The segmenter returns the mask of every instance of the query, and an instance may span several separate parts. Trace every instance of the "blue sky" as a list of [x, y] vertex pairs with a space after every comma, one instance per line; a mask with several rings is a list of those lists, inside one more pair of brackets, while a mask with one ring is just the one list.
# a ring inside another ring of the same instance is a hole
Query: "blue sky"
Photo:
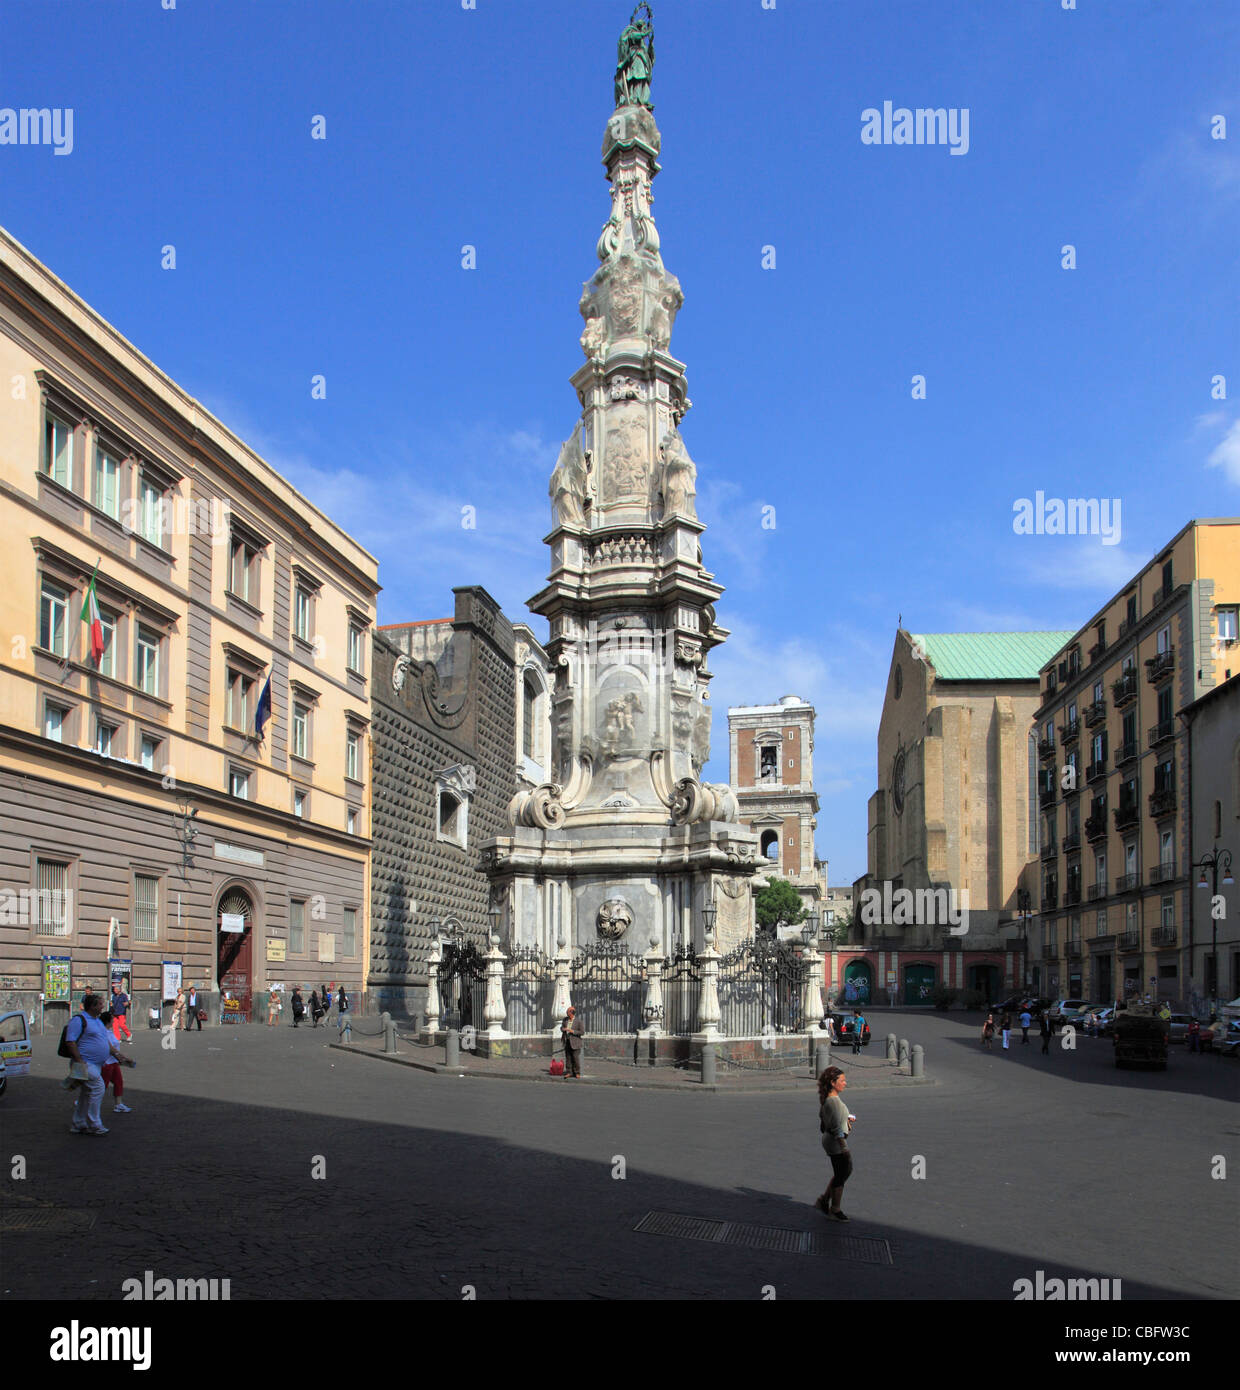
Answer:
[[[1056, 0], [843, 4], [830, 0], [655, 0], [654, 111], [664, 139], [655, 205], [665, 261], [686, 292], [671, 349], [687, 366], [693, 407], [682, 430], [698, 466], [706, 561], [727, 588], [718, 615], [734, 637], [714, 655], [714, 779], [727, 777], [725, 707], [798, 693], [817, 704], [818, 849], [841, 884], [865, 870], [866, 801], [876, 784], [875, 739], [897, 615], [913, 631], [1075, 628], [1190, 517], [1240, 514], [1240, 272], [1240, 8], [1229, 0], [1082, 0], [1069, 12]], [[0, 107], [73, 107], [74, 151], [0, 145], [0, 221], [62, 279], [381, 559], [381, 622], [447, 616], [454, 584], [483, 583], [517, 620], [546, 577], [547, 478], [579, 412], [568, 378], [581, 361], [577, 302], [609, 204], [599, 153], [627, 0], [412, 0], [406, 3], [161, 0], [7, 0], [0, 63]], [[1014, 535], [1013, 502], [1040, 489], [1049, 497], [1120, 498], [1123, 538]], [[969, 109], [970, 148], [862, 144], [862, 110], [883, 105]], [[461, 507], [477, 507], [477, 529], [461, 530]], [[160, 269], [163, 245], [176, 246], [176, 270]], [[477, 269], [461, 269], [463, 245], [477, 247]], [[311, 399], [313, 375], [326, 376], [327, 399]], [[310, 139], [314, 116], [326, 117], [326, 140]]]

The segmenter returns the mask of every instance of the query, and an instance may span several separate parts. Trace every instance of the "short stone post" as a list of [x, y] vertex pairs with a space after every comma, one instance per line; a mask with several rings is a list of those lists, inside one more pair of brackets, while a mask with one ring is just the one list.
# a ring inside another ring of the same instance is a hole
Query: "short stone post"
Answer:
[[552, 1006], [553, 1017], [550, 1031], [554, 1048], [560, 1038], [560, 1023], [566, 1015], [571, 1003], [570, 989], [571, 963], [565, 938], [561, 937], [558, 942], [558, 948], [554, 964], [554, 990]]
[[720, 956], [713, 947], [713, 932], [707, 932], [705, 948], [698, 957], [701, 968], [701, 981], [697, 1025], [697, 1033], [703, 1043], [715, 1041], [719, 1036], [719, 1026], [721, 1019], [721, 1010], [718, 995], [717, 982]]
[[395, 1025], [389, 1012], [385, 1011], [381, 1016], [384, 1041], [384, 1053], [390, 1055], [396, 1053], [396, 1034]]
[[510, 1035], [504, 1026], [506, 1019], [506, 1006], [503, 993], [503, 976], [506, 957], [500, 949], [498, 936], [492, 935], [490, 939], [490, 947], [485, 958], [487, 962], [487, 984], [484, 1008], [485, 1037], [488, 1042], [508, 1039]]
[[897, 1039], [895, 1034], [889, 1033], [886, 1038], [886, 1060], [893, 1065], [897, 1063]]
[[701, 1081], [703, 1085], [716, 1085], [716, 1049], [713, 1042], [708, 1041], [703, 1043], [701, 1050]]
[[439, 987], [439, 969], [442, 959], [442, 938], [437, 935], [433, 938], [427, 958], [428, 981], [426, 1011], [426, 1032], [433, 1034], [438, 1033], [441, 1010]]
[[643, 1027], [639, 1030], [642, 1037], [655, 1038], [661, 1034], [664, 1015], [664, 1008], [662, 992], [661, 969], [663, 961], [659, 948], [657, 935], [651, 934], [650, 947], [645, 957], [646, 973], [645, 998], [643, 1008]]
[[908, 1065], [909, 1059], [909, 1045], [907, 1039], [899, 1039], [899, 1066], [904, 1067]]
[[911, 1064], [911, 1073], [913, 1077], [918, 1078], [922, 1077], [924, 1073], [924, 1048], [920, 1045], [914, 1045], [912, 1049]]
[[460, 1038], [458, 1030], [453, 1027], [449, 1027], [446, 1034], [445, 1049], [445, 1064], [449, 1067], [460, 1066]]
[[813, 1041], [812, 1046], [813, 1050], [811, 1061], [815, 1078], [819, 1078], [831, 1064], [831, 1047], [829, 1039], [824, 1033], [820, 1033], [818, 1038]]

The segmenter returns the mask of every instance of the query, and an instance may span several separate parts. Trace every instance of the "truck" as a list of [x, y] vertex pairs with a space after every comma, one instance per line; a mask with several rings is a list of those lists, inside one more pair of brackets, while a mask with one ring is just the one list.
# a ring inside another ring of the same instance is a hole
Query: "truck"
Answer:
[[1131, 1003], [1126, 1008], [1118, 1008], [1114, 1015], [1113, 1031], [1115, 1064], [1118, 1069], [1133, 1065], [1144, 1065], [1166, 1070], [1170, 1026], [1169, 1021], [1160, 1017], [1157, 1009], [1153, 1004]]

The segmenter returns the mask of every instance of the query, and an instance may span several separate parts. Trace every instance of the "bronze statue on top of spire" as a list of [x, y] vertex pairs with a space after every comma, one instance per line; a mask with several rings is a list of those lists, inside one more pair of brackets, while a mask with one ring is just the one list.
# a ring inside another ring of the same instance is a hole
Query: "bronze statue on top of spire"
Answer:
[[653, 110], [650, 95], [650, 84], [655, 58], [653, 39], [652, 10], [647, 2], [636, 6], [618, 41], [618, 64], [615, 77], [615, 103], [617, 107], [628, 105], [640, 105]]

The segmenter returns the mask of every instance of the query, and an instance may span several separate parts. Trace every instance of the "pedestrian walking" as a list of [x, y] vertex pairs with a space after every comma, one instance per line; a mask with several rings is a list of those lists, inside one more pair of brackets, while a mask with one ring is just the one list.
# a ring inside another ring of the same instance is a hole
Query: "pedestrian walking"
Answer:
[[848, 1136], [855, 1119], [840, 1096], [846, 1085], [846, 1075], [839, 1066], [831, 1066], [824, 1070], [818, 1084], [822, 1145], [831, 1162], [832, 1176], [825, 1191], [814, 1204], [829, 1220], [844, 1221], [850, 1220], [840, 1209], [843, 1187], [854, 1169], [848, 1142]]
[[99, 995], [87, 994], [83, 999], [83, 1010], [66, 1026], [64, 1042], [71, 1059], [76, 1065], [77, 1094], [71, 1125], [71, 1132], [101, 1135], [109, 1132], [101, 1122], [100, 1108], [105, 1088], [101, 1068], [112, 1059], [122, 1060], [117, 1043], [100, 1019], [103, 1001]]
[[189, 1031], [192, 1023], [201, 1033], [202, 1025], [200, 999], [195, 985], [191, 982], [186, 995], [186, 1013], [185, 1030]]
[[1052, 1033], [1052, 1026], [1048, 1010], [1044, 1010], [1040, 1019], [1040, 1033], [1042, 1041], [1041, 1053], [1046, 1056], [1049, 1052]]
[[1005, 1050], [1009, 1047], [1012, 1022], [1011, 1013], [1005, 1010], [1001, 1019], [1002, 1045]]
[[272, 989], [269, 994], [268, 1005], [268, 1018], [267, 1023], [268, 1027], [277, 1025], [282, 1007], [279, 991]]
[[561, 1031], [565, 1055], [565, 1079], [580, 1079], [580, 1058], [583, 1040], [583, 1026], [574, 1007], [570, 1006], [561, 1025]]
[[349, 999], [346, 991], [342, 983], [339, 989], [336, 998], [336, 1002], [338, 1015], [342, 1015], [348, 1012], [350, 1007]]
[[109, 1011], [111, 1030], [119, 1043], [123, 1031], [127, 1040], [132, 1042], [132, 1034], [126, 1017], [130, 1002], [129, 996], [123, 992], [121, 985], [114, 982], [112, 986], [112, 994]]
[[[124, 1085], [121, 1068], [121, 1061], [111, 1060], [101, 1067], [101, 1077], [104, 1083], [104, 1096], [109, 1085], [112, 1087], [114, 1103], [113, 1113], [131, 1113], [131, 1108], [123, 1103]], [[108, 1029], [113, 1026], [115, 1019], [110, 1011], [104, 1011], [100, 1016], [100, 1020]], [[130, 1066], [136, 1064], [129, 1059]]]
[[312, 990], [309, 1003], [313, 1029], [319, 1027], [324, 1011], [319, 994], [317, 990]]
[[1187, 1026], [1187, 1035], [1190, 1053], [1198, 1053], [1200, 1050], [1199, 1046], [1200, 1036], [1200, 1023], [1196, 1018], [1192, 1018]]
[[824, 1016], [823, 1025], [826, 1031], [828, 1044], [835, 1045], [838, 1041], [833, 1016], [829, 1010]]
[[859, 1055], [863, 1043], [864, 1031], [866, 1027], [866, 1020], [860, 1009], [854, 1009], [853, 1036], [853, 1055]]
[[1024, 1007], [1020, 1015], [1020, 1023], [1022, 1031], [1022, 1045], [1027, 1045], [1029, 1041], [1028, 1034], [1032, 1021], [1032, 1017], [1028, 1008]]
[[992, 1042], [995, 1030], [995, 1022], [992, 1013], [988, 1013], [982, 1030], [982, 1045], [988, 1051], [992, 1050]]
[[172, 1025], [173, 1029], [184, 1028], [184, 1024], [186, 1009], [186, 997], [184, 988], [179, 985], [175, 999]]
[[300, 986], [295, 986], [291, 1002], [293, 1017], [293, 1027], [296, 1028], [300, 1025], [301, 1020], [305, 1010], [304, 1002], [300, 992]]
[[328, 984], [323, 984], [320, 988], [319, 994], [324, 1015], [328, 1015], [335, 1001], [334, 997], [333, 986]]

